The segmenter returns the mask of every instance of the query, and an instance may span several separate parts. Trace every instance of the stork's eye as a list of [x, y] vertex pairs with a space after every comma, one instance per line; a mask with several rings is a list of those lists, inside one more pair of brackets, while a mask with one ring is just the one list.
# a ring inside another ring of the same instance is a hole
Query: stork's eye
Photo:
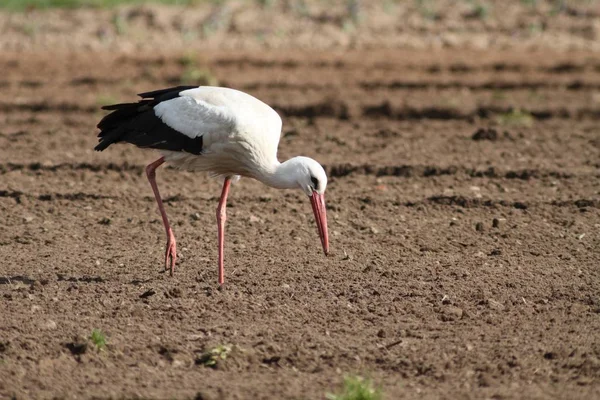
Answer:
[[319, 182], [317, 178], [313, 176], [311, 176], [311, 181], [313, 185], [313, 188], [316, 190], [318, 188]]

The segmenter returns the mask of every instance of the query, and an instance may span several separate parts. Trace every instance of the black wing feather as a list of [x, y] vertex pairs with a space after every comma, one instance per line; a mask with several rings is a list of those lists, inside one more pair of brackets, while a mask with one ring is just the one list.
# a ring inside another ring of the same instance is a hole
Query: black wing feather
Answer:
[[161, 102], [178, 97], [181, 91], [194, 88], [196, 86], [179, 86], [140, 94], [141, 100], [136, 103], [124, 103], [105, 106], [103, 109], [112, 111], [99, 122], [97, 127], [101, 130], [98, 136], [100, 138], [95, 150], [102, 151], [114, 143], [121, 142], [127, 142], [142, 148], [151, 148], [176, 151], [183, 151], [194, 154], [201, 154], [202, 148], [202, 137], [192, 138], [166, 125], [154, 112], [154, 107]]
[[138, 94], [142, 99], [149, 99], [149, 98], [158, 100], [159, 102], [168, 100], [177, 97], [181, 91], [197, 88], [197, 86], [177, 86], [169, 88], [157, 90]]

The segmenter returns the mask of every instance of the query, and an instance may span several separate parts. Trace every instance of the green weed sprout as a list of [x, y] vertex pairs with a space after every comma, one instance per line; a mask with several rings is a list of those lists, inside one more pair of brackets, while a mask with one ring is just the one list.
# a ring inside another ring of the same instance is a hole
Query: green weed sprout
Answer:
[[381, 392], [378, 388], [374, 388], [372, 382], [369, 380], [359, 376], [344, 377], [343, 389], [341, 393], [338, 394], [326, 393], [326, 399], [331, 400], [382, 400], [382, 396]]
[[213, 367], [213, 368], [217, 365], [219, 361], [224, 360], [227, 358], [232, 349], [232, 345], [220, 345], [204, 353], [200, 356], [196, 362], [196, 364], [201, 364], [207, 367]]
[[94, 329], [91, 334], [90, 339], [95, 346], [98, 351], [103, 350], [106, 346], [106, 337], [104, 333], [100, 330], [98, 329]]

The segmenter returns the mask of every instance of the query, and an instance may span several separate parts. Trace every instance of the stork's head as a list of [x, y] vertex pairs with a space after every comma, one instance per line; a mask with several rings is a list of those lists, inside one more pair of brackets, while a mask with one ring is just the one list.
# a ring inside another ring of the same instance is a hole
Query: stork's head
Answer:
[[324, 194], [327, 184], [327, 176], [322, 166], [316, 161], [307, 157], [294, 157], [286, 163], [293, 167], [293, 176], [296, 183], [310, 199], [315, 217], [324, 253], [327, 255], [329, 251], [328, 231], [327, 226], [326, 210]]

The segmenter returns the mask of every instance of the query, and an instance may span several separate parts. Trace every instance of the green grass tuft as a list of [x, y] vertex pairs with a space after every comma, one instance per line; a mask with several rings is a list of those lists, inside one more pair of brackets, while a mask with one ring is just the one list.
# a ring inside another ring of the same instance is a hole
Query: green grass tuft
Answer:
[[502, 114], [497, 117], [498, 122], [503, 125], [522, 126], [531, 126], [536, 119], [529, 113], [525, 111], [518, 109], [514, 109], [509, 112]]
[[201, 364], [205, 366], [214, 368], [221, 360], [225, 360], [232, 351], [232, 345], [220, 345], [205, 352], [196, 360], [196, 364]]
[[326, 393], [326, 399], [331, 400], [382, 400], [382, 395], [380, 389], [374, 388], [372, 382], [369, 380], [359, 376], [344, 377], [343, 389], [341, 393], [338, 394]]
[[91, 334], [90, 339], [95, 346], [98, 351], [103, 350], [106, 346], [106, 340], [107, 342], [106, 336], [102, 331], [98, 329], [94, 329]]

